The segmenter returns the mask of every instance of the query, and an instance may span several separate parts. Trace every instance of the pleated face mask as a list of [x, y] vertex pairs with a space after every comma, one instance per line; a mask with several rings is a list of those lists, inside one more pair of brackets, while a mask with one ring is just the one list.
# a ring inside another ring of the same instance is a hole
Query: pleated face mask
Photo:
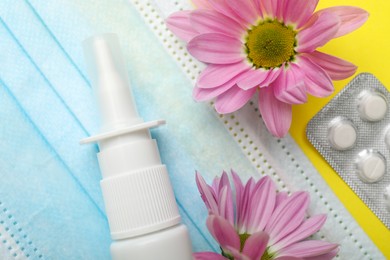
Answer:
[[183, 222], [188, 226], [195, 251], [219, 251], [219, 247], [207, 230], [205, 223], [207, 213], [195, 184], [195, 170], [199, 171], [208, 181], [225, 170], [233, 169], [244, 179], [269, 175], [277, 184], [280, 191], [307, 190], [311, 195], [309, 214], [327, 213], [327, 223], [315, 237], [340, 244], [339, 259], [383, 259], [382, 255], [344, 208], [291, 138], [278, 139], [272, 137], [258, 118], [257, 106], [252, 102], [236, 113], [223, 116], [217, 115], [210, 104], [195, 103], [192, 98], [192, 88], [203, 65], [197, 62], [185, 51], [184, 44], [166, 29], [164, 20], [167, 15], [180, 9], [191, 9], [188, 1], [95, 1], [57, 0], [48, 2], [36, 1], [7, 1], [0, 2], [0, 180], [0, 259], [110, 259], [109, 247], [111, 240], [99, 184], [101, 177], [96, 158], [97, 147], [93, 145], [79, 146], [79, 140], [99, 132], [98, 112], [93, 92], [86, 74], [81, 44], [84, 39], [98, 32], [113, 32], [119, 35], [138, 109], [144, 120], [165, 119], [168, 125], [151, 131], [159, 146], [162, 160], [167, 165]]

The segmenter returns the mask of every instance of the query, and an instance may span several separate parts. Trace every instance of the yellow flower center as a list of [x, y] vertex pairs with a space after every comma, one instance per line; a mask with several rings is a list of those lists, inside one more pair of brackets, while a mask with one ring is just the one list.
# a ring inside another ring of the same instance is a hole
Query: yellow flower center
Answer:
[[276, 20], [271, 20], [269, 21], [263, 21], [249, 30], [247, 35], [245, 44], [247, 57], [252, 64], [257, 68], [263, 68], [268, 69], [281, 66], [285, 62], [293, 61], [296, 53], [294, 49], [296, 45], [296, 33], [293, 29], [288, 27]]

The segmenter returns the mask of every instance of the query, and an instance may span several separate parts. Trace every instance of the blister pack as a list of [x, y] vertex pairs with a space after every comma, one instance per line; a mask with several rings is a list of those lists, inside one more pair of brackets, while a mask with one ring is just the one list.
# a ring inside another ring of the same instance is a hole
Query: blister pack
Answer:
[[390, 113], [389, 109], [390, 93], [375, 76], [367, 73], [362, 73], [357, 76], [336, 96], [309, 122], [306, 131], [308, 139], [324, 158], [349, 186], [390, 230]]

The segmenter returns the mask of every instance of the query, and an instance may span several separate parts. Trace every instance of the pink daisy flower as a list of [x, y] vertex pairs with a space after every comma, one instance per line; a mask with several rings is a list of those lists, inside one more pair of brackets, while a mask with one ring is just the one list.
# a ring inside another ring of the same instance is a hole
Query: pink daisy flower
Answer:
[[334, 90], [332, 80], [344, 79], [354, 74], [358, 68], [351, 63], [315, 50], [334, 38], [342, 36], [360, 27], [368, 19], [368, 13], [360, 8], [344, 6], [333, 7], [314, 12], [319, 0], [193, 0], [198, 10], [176, 12], [167, 19], [167, 26], [179, 37], [187, 42], [187, 48], [191, 55], [208, 65], [199, 76], [193, 94], [195, 101], [203, 101], [215, 98], [215, 109], [222, 114], [233, 112], [245, 105], [258, 91], [259, 110], [267, 127], [274, 136], [282, 137], [289, 131], [292, 117], [292, 105], [306, 103], [308, 94], [319, 97], [329, 96]]
[[227, 175], [224, 171], [222, 176], [215, 178], [211, 186], [206, 183], [200, 174], [196, 173], [196, 181], [203, 200], [209, 211], [209, 215], [207, 219], [207, 226], [214, 239], [220, 244], [222, 255], [210, 252], [195, 253], [194, 257], [198, 260], [224, 259], [245, 260], [295, 260], [299, 259], [312, 260], [323, 260], [332, 259], [337, 253], [339, 245], [320, 240], [306, 240], [322, 227], [326, 219], [326, 215], [317, 215], [309, 218], [305, 217], [309, 202], [309, 195], [305, 192], [295, 192], [289, 196], [284, 192], [277, 193], [275, 185], [271, 179], [267, 176], [256, 181], [252, 178], [244, 185], [236, 173], [232, 171], [232, 175], [235, 189], [235, 200], [233, 200], [232, 189]]

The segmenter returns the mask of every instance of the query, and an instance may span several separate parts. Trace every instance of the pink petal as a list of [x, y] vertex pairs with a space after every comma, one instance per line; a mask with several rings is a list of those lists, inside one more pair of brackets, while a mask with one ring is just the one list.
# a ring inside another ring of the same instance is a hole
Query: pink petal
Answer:
[[253, 234], [245, 241], [245, 244], [243, 249], [243, 253], [251, 259], [261, 259], [261, 258], [265, 251], [268, 243], [269, 237], [267, 233], [261, 231]]
[[279, 256], [281, 257], [276, 257], [275, 260], [303, 260], [303, 258], [296, 257], [290, 256]]
[[195, 87], [193, 90], [193, 99], [198, 102], [200, 102], [212, 99], [229, 89], [232, 86], [227, 85], [223, 87], [225, 88], [220, 88], [206, 89]]
[[237, 191], [238, 189], [242, 191], [244, 187], [242, 182], [238, 174], [233, 170], [231, 170], [231, 174], [233, 178], [233, 182], [236, 189], [236, 193], [238, 194], [239, 192]]
[[283, 16], [286, 4], [287, 5], [288, 0], [279, 0], [275, 1], [278, 2], [277, 5], [276, 17], [281, 21], [283, 21]]
[[280, 192], [278, 193], [277, 193], [275, 205], [275, 208], [279, 206], [282, 202], [288, 198], [288, 196], [287, 192]]
[[253, 178], [250, 178], [245, 187], [244, 192], [244, 198], [242, 212], [242, 222], [239, 223], [241, 224], [239, 227], [240, 233], [251, 233], [249, 234], [256, 232], [261, 230], [255, 230], [253, 220], [254, 216], [253, 212], [252, 205], [254, 202], [254, 193], [267, 181], [265, 178], [261, 178], [259, 181], [255, 182]]
[[202, 176], [197, 172], [196, 173], [196, 182], [198, 189], [205, 204], [209, 211], [210, 211], [215, 214], [218, 214], [218, 206], [215, 198], [210, 190], [210, 188], [204, 180]]
[[223, 114], [231, 113], [239, 109], [245, 105], [251, 98], [256, 93], [256, 89], [255, 88], [248, 90], [243, 90], [241, 89], [237, 86], [233, 86], [232, 88], [217, 97], [215, 104], [215, 108], [218, 113]]
[[171, 15], [167, 18], [166, 23], [167, 27], [177, 36], [183, 40], [187, 42], [188, 42], [193, 38], [199, 34], [194, 28], [190, 22], [190, 18], [191, 11], [179, 11], [181, 12], [176, 12]]
[[245, 77], [245, 73], [241, 73], [233, 78], [227, 82], [217, 87], [209, 89], [195, 87], [193, 91], [193, 98], [197, 101], [203, 101], [217, 97], [231, 88], [239, 81], [244, 77]]
[[214, 238], [220, 245], [223, 248], [230, 247], [238, 249], [240, 248], [240, 239], [233, 226], [226, 220], [224, 218], [213, 215], [209, 215], [207, 219], [207, 226], [211, 234]]
[[321, 229], [321, 228], [324, 224], [326, 220], [326, 215], [318, 215], [312, 217], [305, 221], [295, 230], [285, 237], [283, 238], [274, 245], [271, 245], [274, 251], [278, 251], [285, 247], [286, 247], [296, 242], [298, 242], [309, 237]]
[[249, 70], [249, 66], [243, 62], [236, 63], [223, 65], [217, 64], [211, 64], [206, 67], [199, 76], [197, 81], [196, 86], [200, 88], [214, 88], [220, 86], [240, 74], [248, 70]]
[[260, 83], [264, 81], [267, 77], [270, 72], [270, 70], [260, 69], [253, 69], [253, 68], [245, 73], [245, 77], [240, 81], [237, 84], [238, 86], [244, 90], [247, 90], [256, 87], [258, 87]]
[[208, 0], [192, 0], [192, 1], [196, 7], [198, 7], [200, 9], [212, 9], [211, 5], [210, 5]]
[[243, 194], [240, 201], [240, 206], [241, 210], [237, 212], [237, 228], [240, 233], [247, 233], [247, 224], [249, 219], [251, 215], [251, 212], [250, 203], [253, 190], [254, 190], [255, 182], [253, 178], [250, 178], [246, 184], [244, 188]]
[[312, 25], [309, 27], [304, 29], [297, 34], [298, 46], [296, 49], [299, 53], [307, 52], [311, 52], [315, 50], [315, 49], [324, 45], [335, 36], [338, 30], [340, 23], [340, 21], [337, 15], [328, 12], [324, 12], [320, 14], [314, 14], [308, 23]]
[[195, 87], [193, 91], [193, 98], [197, 101], [203, 101], [211, 99], [216, 97], [227, 91], [229, 89], [235, 85], [236, 81], [236, 79], [234, 78], [220, 86], [211, 89], [207, 89]]
[[357, 29], [364, 24], [367, 20], [369, 16], [368, 12], [360, 8], [351, 6], [336, 6], [328, 8], [319, 11], [318, 13], [327, 12], [333, 13], [338, 16], [341, 22], [339, 29], [334, 36], [334, 38], [342, 36], [347, 34]]
[[304, 79], [306, 87], [306, 91], [310, 94], [317, 97], [324, 97], [328, 96], [333, 93], [334, 89], [332, 81], [328, 74], [319, 66], [313, 62], [308, 58], [304, 56], [301, 56], [298, 63], [300, 68], [304, 71], [305, 75]]
[[273, 135], [278, 137], [282, 137], [286, 135], [290, 127], [292, 118], [292, 110], [291, 105], [286, 103], [282, 102], [275, 98], [272, 86], [263, 88], [259, 92], [259, 107], [262, 117], [267, 128]]
[[286, 1], [283, 12], [284, 23], [290, 25], [291, 23], [296, 25], [296, 28], [299, 28], [306, 23], [313, 13], [317, 5], [319, 0], [296, 0], [294, 1]]
[[306, 260], [330, 260], [334, 258], [338, 253], [338, 248], [335, 249], [328, 253], [321, 255], [312, 257], [308, 257], [304, 259]]
[[282, 69], [280, 68], [273, 68], [275, 69], [271, 69], [266, 79], [258, 84], [261, 89], [263, 87], [267, 87], [275, 81], [279, 76], [282, 71]]
[[229, 221], [233, 226], [235, 222], [231, 222], [226, 216], [228, 212], [229, 205], [227, 205], [228, 197], [227, 187], [223, 187], [221, 190], [220, 194], [218, 196], [218, 209], [219, 207], [218, 215]]
[[[221, 193], [222, 188], [224, 187], [221, 181], [222, 178], [218, 176], [216, 176], [213, 180], [211, 186], [211, 188], [216, 195], [216, 197], [219, 197]], [[222, 176], [223, 176], [225, 172], [223, 172]]]
[[261, 179], [256, 186], [251, 198], [250, 207], [250, 214], [251, 218], [249, 220], [247, 224], [248, 232], [252, 234], [253, 233], [264, 230], [266, 225], [269, 221], [271, 217], [275, 207], [276, 197], [276, 189], [275, 185], [271, 179], [267, 176]]
[[325, 70], [332, 80], [340, 80], [345, 79], [351, 76], [356, 72], [357, 68], [355, 65], [349, 62], [333, 56], [318, 51], [314, 51], [314, 52], [306, 54], [304, 55], [306, 56]]
[[219, 183], [218, 187], [220, 191], [223, 187], [229, 187], [230, 189], [230, 184], [228, 176], [226, 172], [224, 170], [220, 178], [219, 179]]
[[219, 254], [212, 252], [197, 252], [199, 253], [194, 253], [193, 256], [194, 260], [226, 260], [226, 258]]
[[231, 9], [235, 11], [238, 16], [249, 25], [253, 24], [259, 16], [257, 12], [255, 3], [251, 0], [243, 0], [239, 1], [235, 0], [226, 0], [226, 3], [229, 5]]
[[278, 206], [275, 210], [270, 218], [270, 220], [267, 224], [265, 230], [270, 236], [270, 244], [272, 245], [289, 234], [299, 226], [302, 222], [304, 218], [306, 210], [308, 206], [309, 202], [309, 195], [305, 192], [296, 192], [290, 197]]
[[228, 17], [215, 11], [211, 10], [194, 10], [190, 15], [190, 20], [193, 27], [199, 34], [210, 33], [218, 33], [223, 34], [239, 39], [245, 30], [240, 24]]
[[301, 104], [307, 102], [306, 86], [304, 80], [304, 75], [299, 67], [295, 63], [290, 63], [290, 65], [287, 69], [283, 69], [279, 76], [273, 83], [274, 93], [276, 98], [281, 101], [290, 104]]
[[244, 56], [242, 52], [242, 43], [238, 39], [228, 36], [222, 34], [212, 33], [208, 33], [199, 35], [194, 38], [188, 43], [187, 48], [190, 54], [202, 62], [220, 64], [226, 64], [235, 63], [243, 60]]
[[238, 23], [242, 24], [243, 22], [242, 18], [236, 14], [236, 12], [232, 9], [230, 7], [226, 2], [226, 0], [209, 0], [209, 4], [211, 5], [213, 9], [222, 14], [231, 18], [232, 19], [236, 20]]
[[231, 172], [235, 189], [236, 196], [236, 224], [239, 217], [239, 214], [242, 210], [243, 197], [244, 187], [239, 176], [238, 177], [237, 173], [232, 170]]
[[219, 194], [220, 193], [220, 189], [222, 189], [222, 187], [220, 187], [220, 185], [221, 177], [217, 176], [213, 179], [211, 186], [213, 190], [214, 190], [216, 194]]
[[308, 241], [304, 241], [297, 243], [293, 244], [285, 248], [279, 252], [280, 256], [288, 256], [303, 257], [305, 258], [323, 255], [328, 253], [331, 252], [337, 248], [339, 246], [336, 244], [330, 243], [325, 241], [317, 240], [306, 240]]
[[250, 258], [241, 252], [240, 251], [240, 250], [235, 248], [229, 247], [227, 247], [227, 250], [232, 257], [233, 255], [233, 259], [236, 260], [254, 260]]
[[[262, 11], [263, 9], [263, 16], [271, 18], [275, 18], [277, 13], [278, 5], [279, 2], [283, 2], [282, 1], [268, 0], [260, 0]], [[281, 18], [283, 17], [279, 17], [277, 18]]]
[[219, 215], [228, 220], [232, 225], [236, 224], [234, 222], [234, 210], [232, 194], [231, 189], [229, 184], [228, 186], [224, 186], [221, 190], [221, 195], [220, 193], [218, 203], [219, 211]]
[[263, 13], [261, 3], [262, 0], [253, 0], [254, 5], [256, 9], [257, 13], [259, 16], [259, 17], [263, 17]]

